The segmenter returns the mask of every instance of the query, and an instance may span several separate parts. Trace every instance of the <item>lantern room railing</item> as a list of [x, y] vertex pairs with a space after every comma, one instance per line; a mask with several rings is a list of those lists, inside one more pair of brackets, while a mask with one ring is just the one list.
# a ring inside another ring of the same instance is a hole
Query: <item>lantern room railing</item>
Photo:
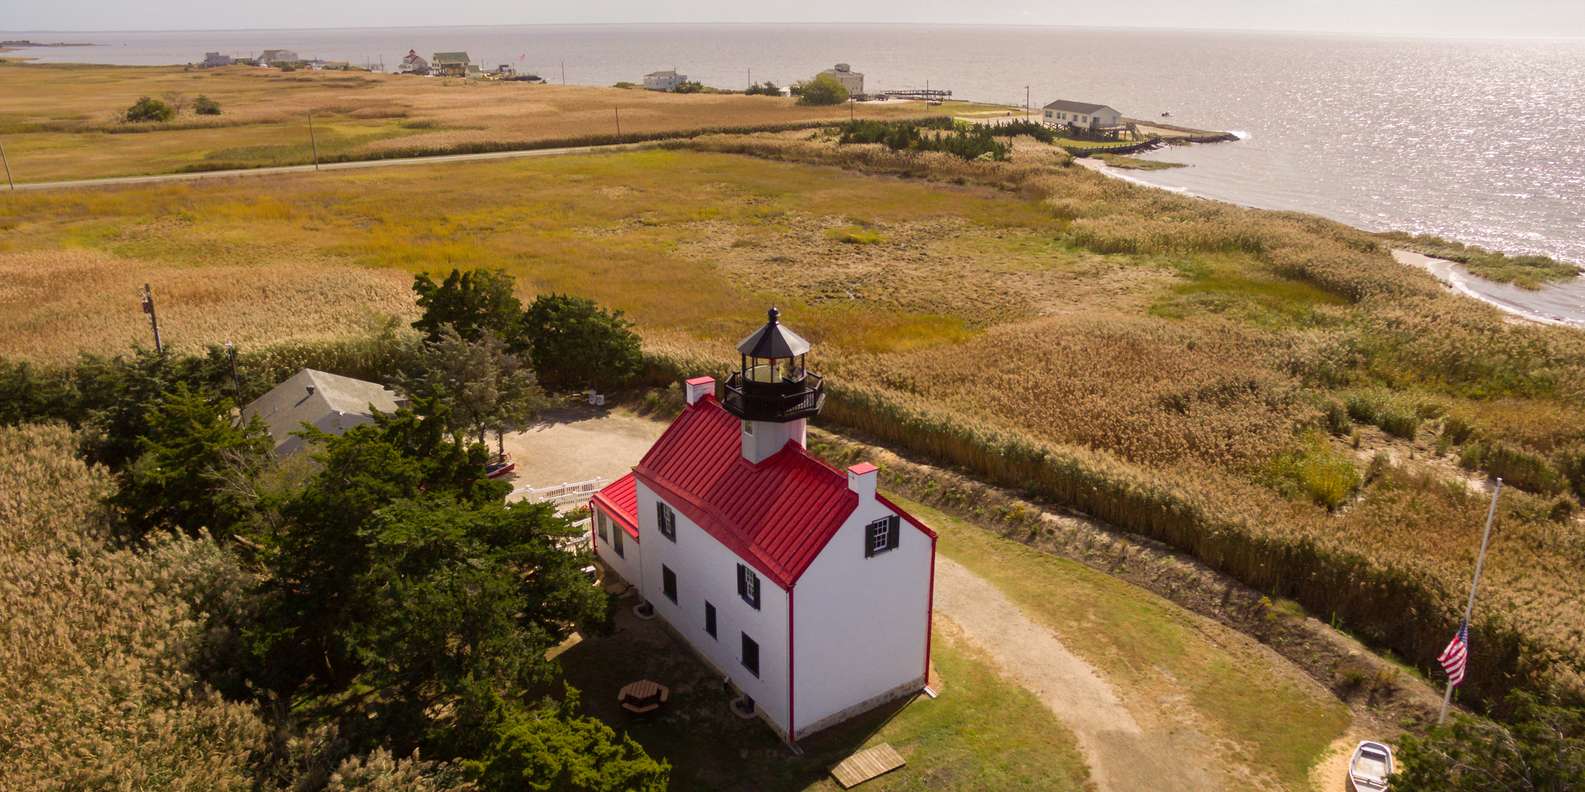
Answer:
[[819, 412], [824, 401], [823, 381], [819, 374], [806, 372], [797, 380], [783, 379], [773, 382], [764, 382], [752, 376], [746, 380], [742, 371], [731, 375], [723, 386], [722, 405], [731, 413], [743, 419], [782, 422], [811, 417]]

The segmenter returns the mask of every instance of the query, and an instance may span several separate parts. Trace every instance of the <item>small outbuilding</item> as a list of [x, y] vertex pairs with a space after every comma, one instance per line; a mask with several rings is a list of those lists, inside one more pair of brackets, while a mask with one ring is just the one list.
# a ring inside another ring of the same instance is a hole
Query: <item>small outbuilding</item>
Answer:
[[687, 76], [674, 70], [652, 72], [644, 76], [644, 87], [649, 90], [660, 91], [675, 91], [678, 87], [687, 82]]
[[853, 71], [850, 65], [846, 63], [837, 63], [833, 68], [822, 71], [819, 75], [828, 76], [834, 79], [844, 87], [850, 96], [861, 96], [864, 92], [864, 74]]
[[272, 439], [277, 456], [284, 457], [301, 450], [304, 444], [303, 438], [293, 435], [306, 424], [332, 435], [339, 435], [356, 426], [371, 422], [376, 411], [383, 413], [396, 412], [405, 402], [396, 393], [378, 384], [312, 369], [304, 368], [243, 408], [242, 416], [245, 421], [257, 417], [263, 421]]

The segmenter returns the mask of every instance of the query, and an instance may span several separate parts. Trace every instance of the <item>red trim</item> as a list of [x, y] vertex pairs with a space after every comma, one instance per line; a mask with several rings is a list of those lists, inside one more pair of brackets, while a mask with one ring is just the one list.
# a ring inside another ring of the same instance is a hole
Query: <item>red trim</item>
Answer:
[[796, 739], [795, 700], [795, 651], [794, 589], [789, 587], [788, 592], [789, 655], [788, 659], [789, 703], [788, 742], [792, 744]]
[[931, 534], [932, 544], [930, 580], [927, 603], [927, 637], [924, 661], [924, 675], [925, 685], [928, 686], [932, 639], [933, 635], [933, 602], [936, 548], [937, 543], [935, 535]]
[[636, 516], [636, 490], [633, 475], [630, 473], [618, 479], [596, 493], [591, 500], [591, 504], [599, 504], [604, 512], [631, 537], [636, 541], [640, 539]]
[[591, 548], [598, 556], [597, 525], [596, 506], [594, 498], [592, 496], [588, 503], [588, 507], [590, 512]]

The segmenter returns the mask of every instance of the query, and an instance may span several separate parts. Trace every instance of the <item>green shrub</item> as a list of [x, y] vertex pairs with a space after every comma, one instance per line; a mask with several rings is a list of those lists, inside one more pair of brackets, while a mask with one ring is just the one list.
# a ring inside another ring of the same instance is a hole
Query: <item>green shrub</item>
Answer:
[[1569, 482], [1575, 494], [1585, 501], [1585, 446], [1579, 446], [1559, 452], [1557, 458], [1557, 465], [1563, 475]]
[[746, 95], [753, 95], [776, 96], [780, 96], [780, 89], [774, 82], [766, 81], [767, 82], [752, 85], [744, 91]]
[[847, 101], [849, 97], [848, 90], [838, 81], [829, 75], [822, 74], [809, 81], [800, 84], [799, 104], [811, 106], [822, 106], [837, 105]]
[[1277, 457], [1272, 466], [1273, 482], [1279, 490], [1291, 496], [1302, 496], [1330, 510], [1335, 510], [1348, 501], [1361, 486], [1362, 480], [1357, 468], [1349, 456], [1332, 448], [1325, 435], [1313, 431], [1301, 439], [1301, 447]]
[[144, 122], [162, 122], [171, 120], [176, 112], [167, 104], [154, 98], [145, 96], [140, 99], [124, 112], [125, 120], [129, 122], [139, 123]]
[[1396, 405], [1388, 405], [1377, 415], [1377, 425], [1384, 431], [1393, 436], [1411, 440], [1415, 438], [1421, 418], [1415, 411]]
[[1447, 438], [1452, 444], [1461, 445], [1468, 441], [1474, 434], [1474, 427], [1466, 420], [1457, 416], [1450, 415], [1444, 420], [1442, 428], [1442, 436]]
[[1499, 441], [1480, 440], [1466, 446], [1460, 454], [1460, 464], [1466, 468], [1480, 470], [1501, 478], [1510, 485], [1526, 491], [1547, 495], [1552, 495], [1563, 491], [1565, 484], [1564, 476], [1550, 462], [1538, 455]]
[[221, 108], [218, 102], [204, 95], [200, 95], [195, 99], [193, 107], [196, 114], [201, 115], [216, 116], [221, 115]]
[[1322, 416], [1322, 424], [1330, 434], [1341, 437], [1348, 435], [1352, 427], [1352, 421], [1345, 405], [1337, 401], [1333, 400], [1327, 403]]

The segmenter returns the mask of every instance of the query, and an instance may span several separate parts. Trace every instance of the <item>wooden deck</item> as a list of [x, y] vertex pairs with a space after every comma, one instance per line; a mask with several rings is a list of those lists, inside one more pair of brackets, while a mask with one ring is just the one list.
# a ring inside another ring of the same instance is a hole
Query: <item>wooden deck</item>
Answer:
[[904, 760], [889, 743], [882, 743], [876, 746], [853, 754], [832, 769], [831, 774], [844, 789], [849, 789], [905, 765]]

